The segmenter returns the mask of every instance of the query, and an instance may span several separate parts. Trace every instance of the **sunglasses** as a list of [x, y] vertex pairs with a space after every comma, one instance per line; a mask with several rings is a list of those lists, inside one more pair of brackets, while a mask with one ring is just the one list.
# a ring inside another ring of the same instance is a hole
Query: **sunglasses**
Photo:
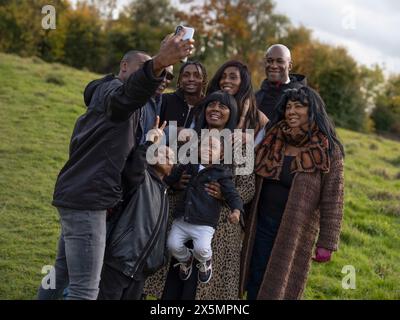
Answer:
[[171, 73], [170, 72], [166, 72], [165, 79], [168, 80], [172, 81], [173, 80], [175, 76]]

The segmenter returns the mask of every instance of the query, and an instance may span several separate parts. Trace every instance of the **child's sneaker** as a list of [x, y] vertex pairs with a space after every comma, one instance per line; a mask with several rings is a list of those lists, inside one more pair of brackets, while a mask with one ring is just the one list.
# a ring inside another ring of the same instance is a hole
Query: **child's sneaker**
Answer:
[[188, 280], [191, 275], [192, 271], [193, 255], [191, 252], [190, 258], [185, 262], [180, 262], [175, 264], [174, 267], [178, 266], [179, 264], [179, 278], [183, 281]]
[[199, 268], [198, 277], [199, 281], [203, 283], [208, 283], [210, 280], [212, 276], [212, 266], [211, 259], [207, 261], [206, 262], [197, 264], [198, 270]]

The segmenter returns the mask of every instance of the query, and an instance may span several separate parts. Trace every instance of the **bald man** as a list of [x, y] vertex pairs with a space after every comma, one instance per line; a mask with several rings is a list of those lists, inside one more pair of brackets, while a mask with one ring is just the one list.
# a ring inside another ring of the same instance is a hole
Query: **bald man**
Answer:
[[286, 89], [297, 88], [306, 85], [306, 80], [305, 76], [297, 74], [290, 74], [292, 67], [292, 62], [290, 50], [285, 46], [281, 44], [275, 44], [267, 49], [264, 59], [265, 72], [266, 78], [261, 85], [261, 89], [256, 94], [257, 104], [260, 110], [270, 119], [272, 119], [275, 106], [283, 94]]
[[115, 207], [122, 199], [121, 175], [128, 157], [136, 145], [136, 131], [138, 124], [137, 110], [141, 107], [155, 94], [165, 75], [165, 68], [176, 63], [191, 54], [193, 48], [193, 40], [183, 40], [184, 30], [178, 34], [166, 38], [156, 56], [152, 60], [147, 54], [137, 51], [129, 52], [121, 59], [119, 77], [109, 76], [91, 82], [85, 90], [84, 99], [87, 106], [86, 112], [76, 121], [69, 147], [69, 158], [59, 174], [55, 187], [52, 204], [58, 209], [61, 222], [61, 232], [55, 266], [56, 288], [49, 288], [43, 281], [39, 290], [38, 299], [57, 299], [62, 293], [65, 286], [69, 287], [67, 299], [82, 300], [94, 300], [98, 296], [100, 276], [104, 255], [106, 236], [106, 209]]

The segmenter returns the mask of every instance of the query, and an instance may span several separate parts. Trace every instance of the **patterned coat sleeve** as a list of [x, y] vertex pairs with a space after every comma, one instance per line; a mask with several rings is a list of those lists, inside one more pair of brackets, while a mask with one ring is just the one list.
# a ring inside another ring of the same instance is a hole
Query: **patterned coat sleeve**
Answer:
[[343, 216], [344, 192], [344, 169], [343, 158], [338, 147], [337, 147], [333, 154], [331, 161], [331, 167], [329, 173], [325, 174], [322, 179], [322, 185], [319, 209], [320, 211], [320, 231], [317, 243], [317, 247], [321, 247], [335, 252], [338, 248], [340, 233]]
[[235, 178], [235, 185], [238, 192], [244, 204], [246, 204], [250, 202], [253, 198], [255, 193], [255, 174], [253, 173], [249, 175], [236, 175]]

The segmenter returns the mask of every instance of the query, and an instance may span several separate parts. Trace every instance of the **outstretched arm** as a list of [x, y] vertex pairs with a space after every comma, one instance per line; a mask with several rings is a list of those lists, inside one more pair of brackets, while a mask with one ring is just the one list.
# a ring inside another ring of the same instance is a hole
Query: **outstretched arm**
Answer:
[[131, 75], [125, 83], [110, 90], [106, 95], [106, 109], [108, 117], [113, 121], [126, 121], [133, 112], [144, 105], [154, 94], [164, 77], [165, 68], [171, 65], [178, 63], [181, 59], [190, 55], [194, 47], [193, 40], [181, 40], [185, 32], [184, 30], [177, 35], [169, 36], [162, 42], [161, 47], [158, 53], [153, 59], [146, 62], [141, 69]]

